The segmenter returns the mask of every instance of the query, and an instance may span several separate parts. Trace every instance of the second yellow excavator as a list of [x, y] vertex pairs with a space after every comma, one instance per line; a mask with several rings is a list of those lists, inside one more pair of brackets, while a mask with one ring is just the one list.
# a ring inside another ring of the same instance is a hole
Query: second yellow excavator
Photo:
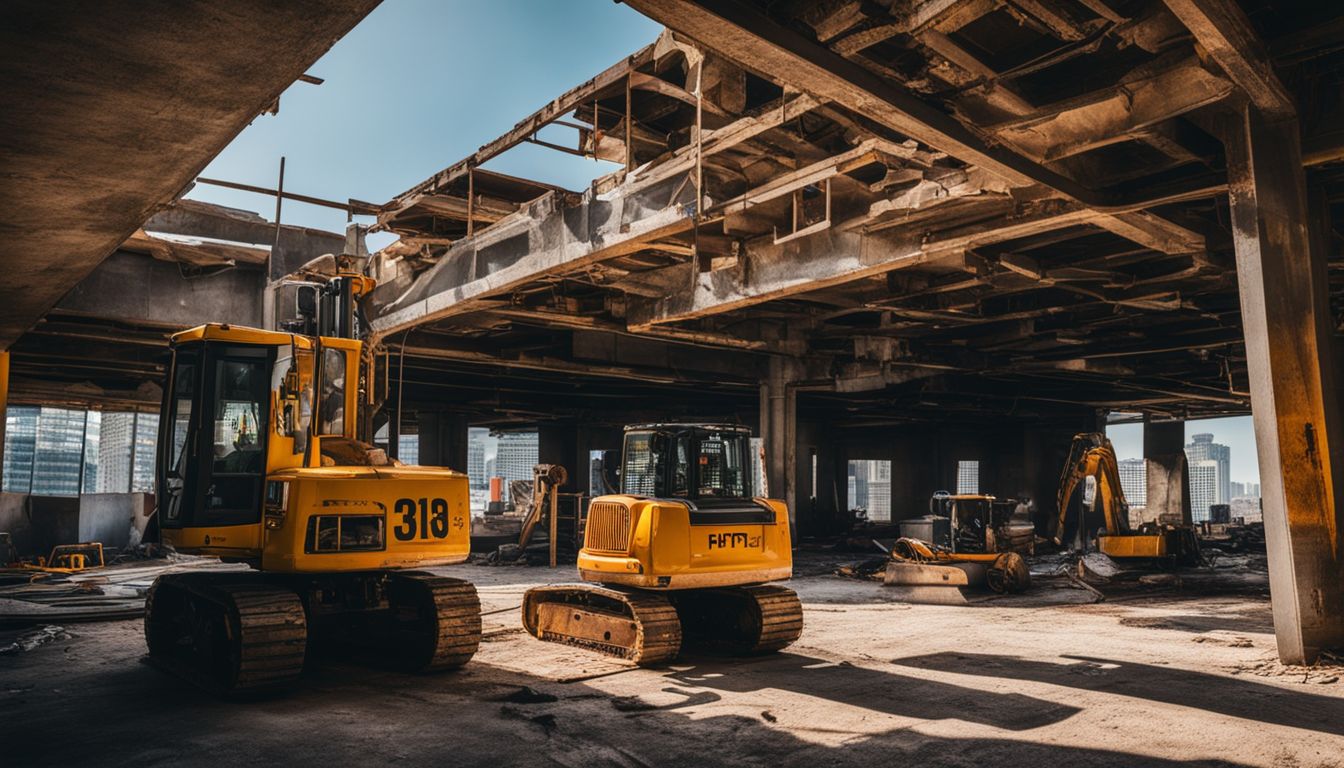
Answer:
[[[1148, 522], [1133, 531], [1129, 519], [1129, 510], [1120, 481], [1116, 455], [1109, 439], [1103, 433], [1081, 433], [1074, 436], [1069, 455], [1062, 472], [1057, 497], [1058, 518], [1054, 540], [1056, 544], [1064, 544], [1069, 531], [1086, 535], [1089, 530], [1095, 530], [1096, 549], [1112, 558], [1149, 559], [1171, 565], [1196, 563], [1200, 559], [1198, 539], [1190, 526]], [[1073, 504], [1074, 496], [1082, 496], [1078, 507]]]
[[593, 584], [544, 586], [527, 591], [522, 609], [525, 629], [540, 639], [585, 647], [648, 666], [672, 660], [685, 646], [745, 655], [780, 650], [798, 639], [803, 626], [801, 602], [791, 589], [766, 583], [792, 577], [792, 557], [788, 510], [782, 501], [752, 497], [751, 433], [743, 427], [699, 424], [656, 424], [626, 428], [619, 479], [620, 493], [594, 498], [588, 508], [583, 546], [577, 559], [580, 576]]

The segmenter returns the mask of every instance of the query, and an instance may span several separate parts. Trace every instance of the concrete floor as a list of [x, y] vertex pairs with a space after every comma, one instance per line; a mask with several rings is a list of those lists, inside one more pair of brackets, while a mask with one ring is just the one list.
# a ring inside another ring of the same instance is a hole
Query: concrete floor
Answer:
[[1251, 765], [1344, 766], [1344, 681], [1329, 670], [1286, 670], [1276, 663], [1268, 599], [1260, 595], [1133, 594], [1093, 605], [1077, 590], [1043, 588], [1030, 597], [997, 599], [967, 607], [915, 606], [894, 602], [881, 585], [824, 575], [820, 566], [792, 582], [805, 602], [806, 628], [799, 643], [777, 656], [745, 660], [692, 658], [665, 670], [639, 670], [581, 651], [532, 640], [519, 626], [517, 606], [527, 585], [573, 579], [571, 569], [460, 566], [436, 570], [477, 582], [486, 612], [486, 642], [467, 669], [439, 676], [390, 675], [354, 666], [327, 665], [312, 674], [291, 694], [248, 702], [219, 701], [142, 664], [143, 642], [139, 621], [73, 625], [71, 638], [0, 658], [0, 765], [119, 765], [388, 764], [631, 766], [703, 764], [780, 765]]

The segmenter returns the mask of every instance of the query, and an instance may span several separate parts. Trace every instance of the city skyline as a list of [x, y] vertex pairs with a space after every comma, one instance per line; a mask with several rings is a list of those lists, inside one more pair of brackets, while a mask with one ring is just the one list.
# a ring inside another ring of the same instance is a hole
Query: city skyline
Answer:
[[[1253, 424], [1250, 415], [1212, 419], [1192, 420], [1185, 422], [1184, 443], [1189, 445], [1196, 434], [1213, 434], [1213, 442], [1230, 447], [1229, 482], [1259, 485], [1260, 478]], [[1117, 459], [1142, 458], [1143, 423], [1138, 423], [1107, 425], [1106, 432], [1116, 452]]]

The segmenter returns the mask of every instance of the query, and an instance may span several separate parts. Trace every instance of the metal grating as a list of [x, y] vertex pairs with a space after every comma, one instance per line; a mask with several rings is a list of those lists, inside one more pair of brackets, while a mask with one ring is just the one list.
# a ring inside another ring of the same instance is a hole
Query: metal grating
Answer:
[[629, 509], [625, 504], [618, 502], [595, 502], [590, 504], [586, 523], [584, 548], [591, 551], [626, 553], [629, 547], [631, 518]]

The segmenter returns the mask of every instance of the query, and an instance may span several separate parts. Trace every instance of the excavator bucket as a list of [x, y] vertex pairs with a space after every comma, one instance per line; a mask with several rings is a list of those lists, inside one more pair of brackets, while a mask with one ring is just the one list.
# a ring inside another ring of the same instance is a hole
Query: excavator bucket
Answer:
[[986, 567], [980, 563], [922, 563], [893, 560], [888, 563], [883, 584], [894, 589], [896, 595], [907, 602], [923, 604], [956, 605], [968, 605], [967, 592], [986, 584]]

